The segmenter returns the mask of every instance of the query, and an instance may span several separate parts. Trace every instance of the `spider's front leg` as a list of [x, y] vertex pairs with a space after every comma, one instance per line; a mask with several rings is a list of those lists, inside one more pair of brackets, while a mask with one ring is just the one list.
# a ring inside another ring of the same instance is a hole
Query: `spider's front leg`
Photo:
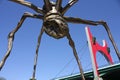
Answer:
[[81, 63], [77, 54], [76, 48], [75, 47], [74, 42], [71, 37], [69, 33], [67, 34], [67, 38], [69, 41], [69, 45], [72, 47], [74, 55], [76, 59], [79, 69], [81, 74], [82, 80], [86, 80], [85, 79], [82, 67]]
[[114, 40], [111, 33], [109, 28], [106, 22], [102, 21], [97, 21], [85, 20], [78, 18], [68, 17], [64, 17], [64, 18], [67, 22], [76, 23], [86, 24], [91, 25], [95, 25], [95, 26], [99, 25], [103, 25], [105, 29], [106, 30], [110, 40], [114, 48], [119, 59], [120, 61], [120, 53]]
[[40, 15], [28, 13], [24, 13], [24, 14], [21, 18], [18, 24], [17, 25], [17, 26], [14, 30], [9, 33], [8, 38], [8, 48], [6, 53], [4, 57], [0, 63], [0, 70], [1, 70], [5, 63], [7, 58], [8, 58], [12, 49], [14, 38], [15, 33], [19, 30], [24, 21], [27, 17], [36, 18], [41, 18], [42, 20], [42, 16]]
[[42, 36], [42, 35], [44, 31], [44, 26], [43, 26], [38, 37], [38, 40], [36, 49], [36, 53], [34, 61], [33, 74], [31, 79], [34, 80], [35, 80], [36, 69], [38, 57], [38, 53], [39, 49]]

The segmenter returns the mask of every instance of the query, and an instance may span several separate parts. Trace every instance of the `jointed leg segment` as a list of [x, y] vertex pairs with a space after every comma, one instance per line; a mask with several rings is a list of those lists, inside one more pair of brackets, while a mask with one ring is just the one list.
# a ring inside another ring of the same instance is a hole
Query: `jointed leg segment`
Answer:
[[38, 15], [39, 16], [29, 13], [24, 13], [24, 14], [21, 18], [19, 23], [18, 23], [16, 28], [12, 31], [9, 33], [8, 38], [8, 48], [6, 53], [4, 57], [0, 63], [0, 71], [4, 65], [6, 61], [6, 60], [10, 54], [10, 52], [11, 52], [14, 39], [15, 34], [20, 28], [24, 21], [27, 17], [36, 18], [42, 18], [42, 16]]
[[79, 0], [70, 0], [68, 4], [64, 7], [62, 11], [62, 15], [64, 15], [71, 6], [72, 8], [72, 4], [73, 5]]
[[71, 37], [69, 33], [67, 34], [67, 38], [69, 41], [69, 45], [72, 47], [74, 55], [76, 59], [79, 69], [81, 74], [82, 80], [85, 80], [83, 70], [78, 56], [75, 48], [74, 42]]
[[44, 31], [44, 29], [43, 26], [38, 37], [38, 41], [36, 49], [36, 53], [34, 61], [34, 65], [33, 70], [32, 80], [35, 80], [36, 66], [37, 66], [38, 54], [39, 49], [42, 36], [42, 35]]
[[50, 11], [52, 8], [52, 4], [51, 6], [50, 0], [44, 0], [45, 5], [47, 9], [47, 11]]
[[22, 0], [9, 0], [17, 3], [28, 7], [39, 13], [44, 14], [44, 11], [40, 8], [30, 2]]
[[61, 7], [62, 1], [63, 0], [57, 0], [56, 3], [56, 10], [60, 11], [60, 9], [62, 6]]
[[113, 46], [120, 61], [120, 53], [114, 40], [111, 33], [109, 28], [106, 22], [102, 21], [97, 21], [85, 20], [78, 18], [68, 17], [64, 17], [64, 18], [67, 22], [76, 23], [86, 24], [91, 25], [95, 25], [95, 26], [99, 25], [103, 25], [103, 26], [107, 32], [109, 39], [110, 39]]

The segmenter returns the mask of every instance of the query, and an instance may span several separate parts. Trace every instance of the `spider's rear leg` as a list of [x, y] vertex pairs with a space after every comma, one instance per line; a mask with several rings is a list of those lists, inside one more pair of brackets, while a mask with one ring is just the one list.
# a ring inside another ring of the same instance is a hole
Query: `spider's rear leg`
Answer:
[[38, 13], [44, 14], [44, 11], [40, 8], [30, 2], [23, 0], [8, 0], [14, 2], [15, 2], [22, 5], [26, 6], [32, 9]]
[[77, 54], [76, 48], [75, 47], [74, 42], [71, 37], [69, 33], [67, 34], [67, 38], [69, 41], [69, 45], [72, 47], [74, 55], [76, 59], [77, 63], [79, 67], [80, 72], [81, 74], [82, 80], [86, 80], [85, 79], [82, 67], [81, 63]]
[[106, 31], [111, 42], [114, 48], [117, 55], [120, 61], [120, 53], [114, 40], [111, 33], [109, 28], [106, 22], [102, 21], [97, 21], [85, 20], [80, 18], [68, 17], [64, 17], [64, 18], [67, 22], [76, 23], [85, 24], [98, 26], [96, 25], [103, 25]]
[[46, 6], [47, 11], [50, 11], [52, 8], [52, 4], [51, 6], [50, 0], [44, 0], [45, 8]]
[[62, 4], [62, 0], [57, 0], [56, 3], [56, 10], [59, 11], [61, 10], [59, 9], [63, 6], [61, 6]]
[[5, 55], [0, 63], [0, 70], [1, 70], [5, 63], [7, 58], [8, 58], [12, 49], [14, 38], [15, 33], [19, 30], [24, 21], [27, 17], [38, 18], [42, 18], [42, 16], [35, 14], [28, 13], [24, 13], [19, 22], [17, 25], [17, 26], [14, 30], [9, 33], [8, 38], [8, 47], [7, 51]]
[[70, 0], [67, 5], [63, 8], [62, 13], [63, 16], [71, 6], [72, 8], [72, 4], [73, 5], [79, 0]]

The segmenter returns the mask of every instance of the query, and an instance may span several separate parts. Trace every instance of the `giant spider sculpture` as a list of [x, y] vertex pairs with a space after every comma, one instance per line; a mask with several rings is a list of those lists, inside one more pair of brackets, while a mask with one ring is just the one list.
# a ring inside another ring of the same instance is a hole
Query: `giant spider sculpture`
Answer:
[[43, 23], [40, 34], [39, 34], [37, 47], [36, 49], [36, 53], [34, 65], [32, 79], [33, 80], [35, 79], [36, 68], [38, 55], [39, 46], [40, 46], [41, 39], [43, 32], [47, 33], [50, 36], [54, 38], [59, 39], [65, 37], [69, 40], [69, 45], [72, 47], [74, 55], [78, 64], [80, 72], [81, 72], [82, 80], [85, 80], [83, 73], [81, 64], [78, 57], [74, 43], [74, 42], [71, 37], [69, 33], [69, 30], [67, 22], [72, 23], [78, 23], [92, 25], [96, 26], [99, 25], [103, 25], [108, 34], [109, 37], [119, 58], [120, 58], [120, 56], [118, 50], [114, 41], [112, 37], [111, 33], [107, 24], [105, 23], [107, 22], [102, 21], [98, 21], [84, 20], [80, 18], [68, 17], [64, 16], [64, 15], [70, 7], [78, 1], [79, 0], [70, 0], [66, 6], [64, 7], [61, 6], [62, 2], [62, 0], [56, 0], [56, 3], [53, 2], [49, 0], [44, 0], [44, 3], [43, 8], [40, 8], [33, 4], [27, 1], [21, 0], [9, 0], [15, 2], [28, 7], [32, 9], [37, 12], [36, 14], [28, 13], [28, 12], [23, 14], [23, 15], [20, 20], [20, 21], [17, 25], [17, 26], [14, 30], [9, 33], [8, 38], [8, 49], [5, 56], [4, 57], [0, 63], [0, 71], [4, 65], [6, 60], [10, 54], [10, 53], [12, 49], [14, 37], [15, 33], [19, 30], [25, 19], [29, 17], [29, 18], [33, 18], [42, 19], [43, 21]]

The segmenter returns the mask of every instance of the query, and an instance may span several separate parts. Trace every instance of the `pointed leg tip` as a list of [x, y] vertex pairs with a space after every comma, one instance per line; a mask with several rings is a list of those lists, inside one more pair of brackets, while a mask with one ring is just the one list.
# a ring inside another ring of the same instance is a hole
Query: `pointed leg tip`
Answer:
[[2, 68], [2, 62], [0, 62], [0, 72]]

